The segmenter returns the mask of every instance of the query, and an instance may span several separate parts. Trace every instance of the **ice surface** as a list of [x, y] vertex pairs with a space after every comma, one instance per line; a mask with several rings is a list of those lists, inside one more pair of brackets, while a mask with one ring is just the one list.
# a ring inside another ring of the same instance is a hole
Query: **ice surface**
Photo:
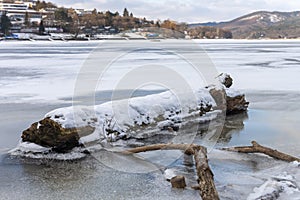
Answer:
[[24, 143], [19, 143], [21, 144], [17, 147], [21, 149], [20, 150], [25, 152], [28, 153], [34, 153], [41, 152], [46, 153], [50, 151], [50, 148], [46, 148], [39, 145], [33, 143], [23, 142]]
[[[1, 42], [0, 67], [0, 93], [2, 94], [0, 102], [14, 102], [55, 101], [60, 100], [65, 97], [72, 97], [77, 76], [86, 59], [90, 54], [102, 42], [81, 42], [43, 41], [27, 42]], [[261, 40], [257, 41], [253, 40], [195, 40], [195, 43], [206, 50], [207, 54], [211, 59], [219, 71], [228, 73], [234, 78], [234, 87], [242, 90], [279, 91], [299, 91], [298, 85], [300, 85], [299, 76], [300, 72], [298, 55], [300, 50], [299, 44], [299, 40]], [[189, 85], [200, 85], [205, 86], [201, 80], [196, 80], [194, 71], [187, 70], [183, 67], [184, 61], [173, 55], [159, 55], [159, 53], [154, 51], [135, 54], [137, 53], [131, 53], [119, 59], [107, 73], [97, 90], [105, 90], [115, 88], [117, 80], [125, 73], [139, 66], [147, 64], [158, 64], [168, 66], [173, 66], [189, 81]]]
[[299, 60], [299, 53], [300, 51], [299, 40], [295, 39], [295, 40], [218, 40], [197, 40], [196, 42], [205, 49], [207, 53], [219, 71], [228, 73], [234, 78], [234, 87], [240, 90], [271, 91], [299, 91], [300, 79], [298, 78], [300, 73]]
[[[268, 199], [279, 199], [277, 198], [283, 199], [287, 198], [290, 195], [294, 195], [292, 196], [298, 195], [299, 199], [300, 197], [300, 191], [297, 185], [297, 183], [295, 179], [292, 175], [288, 175], [285, 171], [284, 174], [277, 176], [273, 177], [265, 182], [264, 184], [259, 187], [254, 188], [254, 193], [250, 194], [247, 199], [247, 200]], [[290, 198], [293, 199], [295, 198]]]
[[84, 151], [80, 148], [75, 148], [71, 151], [73, 152], [59, 154], [54, 152], [52, 152], [50, 148], [46, 148], [32, 143], [22, 142], [20, 142], [20, 143], [16, 148], [9, 151], [9, 155], [17, 157], [29, 158], [34, 159], [40, 159], [55, 160], [59, 161], [74, 160], [78, 160], [82, 158], [86, 157], [86, 154], [81, 151]]
[[[204, 48], [220, 72], [227, 72], [234, 78], [234, 88], [242, 89], [248, 92], [253, 90], [260, 91], [255, 99], [265, 99], [268, 94], [268, 102], [262, 100], [261, 108], [277, 109], [284, 101], [289, 110], [284, 109], [284, 115], [276, 113], [277, 116], [271, 127], [283, 126], [276, 129], [283, 132], [277, 140], [285, 142], [278, 144], [274, 142], [274, 146], [287, 150], [291, 153], [299, 152], [296, 137], [292, 146], [287, 147], [285, 139], [287, 137], [291, 138], [291, 130], [293, 135], [298, 135], [298, 131], [293, 129], [297, 124], [298, 113], [290, 111], [299, 110], [297, 106], [299, 97], [292, 92], [299, 92], [300, 79], [299, 56], [300, 49], [299, 40], [262, 40], [258, 41], [244, 40], [202, 40], [194, 41]], [[98, 44], [91, 42], [84, 43], [74, 42], [1, 42], [0, 67], [0, 84], [1, 102], [52, 102], [64, 97], [72, 96], [76, 77], [83, 61]], [[279, 192], [279, 199], [286, 200], [299, 200], [300, 193], [281, 183], [282, 176], [293, 176], [290, 182], [300, 184], [299, 163], [283, 163], [264, 156], [256, 155], [248, 155], [217, 151], [209, 153], [210, 163], [215, 174], [215, 178], [218, 190], [222, 199], [245, 199], [250, 195], [259, 195], [266, 194], [266, 189], [284, 187], [284, 192]], [[77, 182], [71, 180], [68, 188], [69, 193], [65, 191], [66, 188], [54, 181], [62, 181], [57, 176], [58, 169], [54, 168], [55, 173], [53, 179], [48, 178], [49, 173], [41, 173], [39, 180], [48, 181], [48, 185], [41, 181], [31, 185], [24, 179], [29, 179], [28, 174], [32, 176], [30, 181], [36, 181], [37, 170], [27, 170], [28, 166], [24, 165], [26, 177], [21, 173], [18, 181], [14, 182], [14, 187], [4, 182], [0, 189], [3, 197], [11, 197], [11, 191], [15, 191], [13, 195], [18, 198], [31, 194], [39, 195], [50, 187], [58, 192], [56, 198], [66, 197], [70, 193], [75, 194], [77, 199], [81, 195], [92, 196], [106, 193], [111, 187], [118, 191], [119, 197], [126, 196], [134, 199], [139, 191], [134, 190], [138, 187], [130, 188], [124, 192], [122, 185], [116, 187], [116, 183], [123, 179], [110, 180], [114, 177], [111, 173], [104, 177], [101, 170], [91, 176], [99, 175], [99, 179], [86, 183], [86, 174], [76, 179], [77, 181], [84, 180], [74, 187]], [[168, 183], [162, 181], [151, 185], [153, 191], [158, 187], [164, 187], [163, 194], [149, 195], [147, 199], [166, 197], [177, 197], [183, 193], [170, 192]], [[28, 152], [29, 157], [58, 159], [58, 154], [39, 154], [34, 152], [47, 150], [30, 144], [21, 144]], [[79, 149], [69, 154], [59, 154], [62, 160], [76, 159], [85, 156]], [[114, 75], [118, 73], [117, 69], [109, 72], [107, 78], [104, 82], [108, 85], [112, 83]], [[67, 120], [63, 122], [66, 126], [72, 126], [72, 108], [67, 108], [70, 115], [66, 115]], [[98, 131], [81, 141], [88, 142], [101, 138]], [[95, 109], [83, 109], [79, 110], [84, 119]], [[131, 69], [131, 59], [125, 59], [122, 61], [126, 69]], [[102, 111], [113, 116], [111, 108], [97, 107]], [[258, 130], [268, 117], [263, 116], [260, 120], [259, 128], [248, 131]], [[289, 120], [288, 127], [281, 123], [284, 117]], [[137, 113], [146, 111], [132, 108], [134, 117]], [[8, 173], [0, 177], [6, 180], [7, 175], [14, 177], [15, 173]], [[260, 137], [261, 132], [254, 135], [244, 137]], [[91, 187], [95, 188], [90, 193], [86, 193]], [[191, 190], [186, 190], [183, 194], [190, 194]], [[54, 199], [49, 197], [50, 191], [44, 199]], [[148, 119], [141, 117], [138, 122]], [[141, 190], [140, 195], [144, 195], [145, 190]], [[27, 192], [24, 183], [30, 188]], [[131, 181], [137, 185], [142, 182]], [[80, 121], [76, 123], [86, 124], [86, 122]], [[276, 93], [279, 91], [285, 91], [285, 93]], [[92, 119], [89, 123], [96, 123]], [[153, 182], [147, 180], [142, 183]], [[293, 192], [285, 190], [290, 188]], [[107, 195], [114, 197], [113, 193]], [[20, 150], [15, 154], [20, 155]], [[17, 171], [23, 173], [23, 169]], [[79, 190], [82, 186], [85, 189]], [[99, 187], [99, 182], [103, 183]], [[40, 186], [45, 187], [40, 190]], [[252, 105], [256, 103], [251, 101]], [[77, 167], [74, 171], [78, 171]], [[196, 194], [195, 198], [199, 198]]]
[[92, 43], [85, 44], [77, 42], [45, 42], [1, 42], [0, 59], [0, 91], [1, 95], [0, 102], [4, 103], [8, 101], [13, 102], [28, 102], [40, 101], [38, 102], [57, 101], [62, 97], [72, 96], [74, 88], [74, 84], [79, 70], [85, 59], [89, 54], [99, 43]]
[[299, 184], [300, 180], [300, 172], [299, 163], [296, 162], [292, 163], [288, 163], [275, 160], [272, 158], [258, 154], [243, 154], [231, 152], [227, 152], [218, 150], [213, 150], [209, 155], [210, 163], [215, 173], [215, 180], [217, 184], [217, 187], [222, 199], [240, 199], [243, 195], [243, 199], [253, 200], [264, 199], [281, 199], [298, 200], [300, 196]]

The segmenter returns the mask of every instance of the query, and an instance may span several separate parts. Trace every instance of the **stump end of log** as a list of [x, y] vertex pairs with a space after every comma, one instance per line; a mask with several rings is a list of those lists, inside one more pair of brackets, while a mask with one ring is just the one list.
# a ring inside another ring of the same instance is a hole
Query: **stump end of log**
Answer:
[[172, 185], [172, 188], [184, 189], [186, 186], [185, 177], [183, 176], [176, 176], [174, 177], [170, 180], [170, 181]]

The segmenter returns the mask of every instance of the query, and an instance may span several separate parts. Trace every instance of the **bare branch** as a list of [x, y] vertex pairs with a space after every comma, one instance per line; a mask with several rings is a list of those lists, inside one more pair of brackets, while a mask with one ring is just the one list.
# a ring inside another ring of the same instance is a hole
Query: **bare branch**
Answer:
[[289, 162], [297, 161], [300, 162], [300, 159], [296, 157], [280, 152], [274, 149], [269, 148], [261, 145], [256, 142], [257, 141], [252, 141], [252, 146], [233, 147], [231, 148], [222, 148], [222, 150], [237, 152], [242, 153], [262, 153], [269, 156], [279, 160], [281, 160]]

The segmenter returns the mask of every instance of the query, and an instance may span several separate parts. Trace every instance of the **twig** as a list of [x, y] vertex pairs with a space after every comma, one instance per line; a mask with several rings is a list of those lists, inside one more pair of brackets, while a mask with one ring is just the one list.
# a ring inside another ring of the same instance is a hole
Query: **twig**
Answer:
[[222, 148], [221, 150], [243, 153], [262, 153], [279, 160], [281, 160], [289, 162], [297, 161], [300, 162], [300, 159], [296, 157], [286, 154], [270, 148], [263, 146], [259, 144], [255, 141], [252, 141], [252, 146], [233, 147], [231, 148]]

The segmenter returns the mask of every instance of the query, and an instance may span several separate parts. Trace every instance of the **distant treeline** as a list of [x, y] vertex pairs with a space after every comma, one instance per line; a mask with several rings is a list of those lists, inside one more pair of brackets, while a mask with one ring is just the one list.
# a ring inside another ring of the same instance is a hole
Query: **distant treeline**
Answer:
[[[123, 13], [107, 11], [102, 12], [95, 9], [90, 11], [85, 11], [82, 9], [77, 10], [72, 8], [59, 7], [51, 2], [37, 1], [33, 9], [39, 11], [42, 9], [54, 13], [50, 15], [43, 19], [43, 26], [58, 27], [63, 28], [64, 32], [72, 33], [77, 35], [80, 33], [84, 33], [88, 30], [102, 29], [100, 27], [113, 27], [116, 31], [130, 30], [134, 29], [152, 27], [168, 29], [172, 30], [188, 35], [192, 38], [197, 39], [201, 39], [205, 38], [209, 39], [220, 38], [232, 38], [232, 34], [230, 31], [219, 28], [211, 27], [201, 27], [189, 28], [187, 23], [180, 23], [168, 19], [163, 21], [159, 20], [155, 21], [144, 18], [137, 17], [131, 12], [126, 8], [124, 8]], [[29, 21], [25, 19], [24, 27], [29, 27], [34, 25], [27, 23]]]
[[191, 38], [196, 39], [205, 39], [203, 38], [210, 39], [214, 39], [221, 38], [230, 39], [233, 37], [231, 31], [220, 28], [214, 27], [204, 26], [200, 26], [202, 27], [197, 27], [189, 29], [188, 34]]

